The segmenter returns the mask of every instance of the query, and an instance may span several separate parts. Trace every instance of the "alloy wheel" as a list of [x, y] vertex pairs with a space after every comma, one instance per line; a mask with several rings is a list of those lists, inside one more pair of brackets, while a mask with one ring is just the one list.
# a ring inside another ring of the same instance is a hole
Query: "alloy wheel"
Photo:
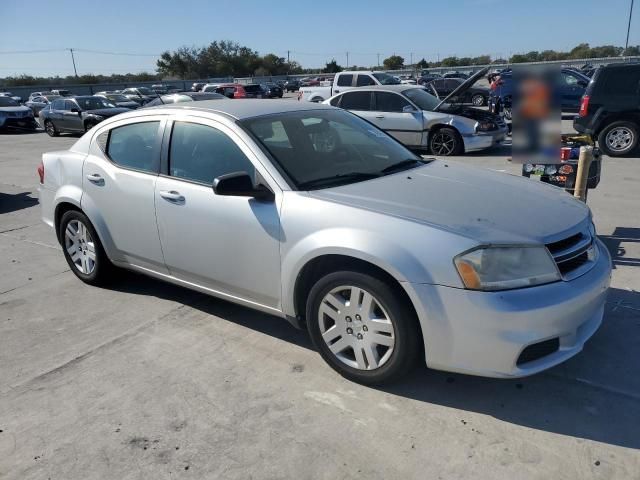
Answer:
[[318, 314], [318, 321], [322, 338], [333, 355], [343, 363], [358, 370], [373, 370], [379, 368], [389, 361], [395, 346], [395, 329], [392, 320], [383, 307], [378, 299], [369, 292], [359, 287], [346, 285], [333, 288], [321, 301]]
[[75, 219], [68, 222], [66, 227], [64, 237], [65, 248], [72, 262], [79, 272], [84, 274], [89, 275], [96, 269], [96, 259], [95, 244], [88, 229], [80, 220]]
[[47, 133], [51, 136], [53, 136], [55, 133], [55, 128], [52, 122], [51, 121], [47, 121], [46, 123], [45, 121], [45, 129]]
[[455, 144], [456, 140], [452, 136], [447, 133], [437, 132], [434, 136], [431, 145], [432, 153], [436, 155], [440, 155], [444, 156], [449, 155], [453, 152], [455, 148]]
[[626, 150], [633, 144], [634, 140], [634, 132], [626, 127], [616, 127], [611, 130], [606, 134], [605, 141], [609, 149], [616, 152], [621, 152]]
[[473, 105], [478, 106], [482, 106], [484, 103], [484, 97], [481, 95], [476, 95], [472, 97], [472, 101]]

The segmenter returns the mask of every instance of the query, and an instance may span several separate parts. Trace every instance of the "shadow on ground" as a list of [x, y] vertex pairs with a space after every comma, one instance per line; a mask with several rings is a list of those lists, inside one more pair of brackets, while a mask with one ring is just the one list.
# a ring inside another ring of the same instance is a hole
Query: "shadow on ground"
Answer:
[[[624, 383], [624, 375], [617, 375], [606, 385], [600, 385], [578, 377], [562, 366], [526, 379], [503, 380], [483, 378], [428, 370], [419, 361], [416, 369], [398, 383], [378, 390], [417, 401], [461, 410], [460, 421], [466, 425], [465, 412], [476, 412], [507, 422], [535, 429], [632, 448], [640, 450], [640, 437], [637, 433], [637, 417], [640, 413], [640, 390]], [[306, 332], [295, 329], [283, 319], [251, 310], [219, 299], [134, 274], [124, 274], [122, 281], [112, 289], [143, 295], [151, 295], [179, 302], [208, 314], [307, 349], [314, 349]], [[569, 361], [580, 370], [588, 371], [592, 365], [604, 365], [605, 361], [614, 371], [618, 364], [624, 364], [634, 378], [640, 373], [637, 364], [629, 366], [627, 359], [637, 357], [621, 351], [618, 344], [622, 339], [632, 349], [634, 340], [640, 345], [640, 293], [611, 288], [602, 329], [587, 344], [586, 351]], [[334, 374], [327, 366], [327, 375]]]
[[622, 244], [635, 243], [640, 245], [640, 228], [634, 227], [616, 227], [614, 231], [611, 235], [599, 235], [599, 237], [607, 247], [611, 255], [614, 268], [617, 266], [640, 266], [640, 258], [628, 256], [626, 247]]
[[32, 192], [24, 192], [13, 194], [4, 193], [0, 192], [0, 214], [5, 214], [32, 207], [38, 203], [38, 199], [32, 196]]

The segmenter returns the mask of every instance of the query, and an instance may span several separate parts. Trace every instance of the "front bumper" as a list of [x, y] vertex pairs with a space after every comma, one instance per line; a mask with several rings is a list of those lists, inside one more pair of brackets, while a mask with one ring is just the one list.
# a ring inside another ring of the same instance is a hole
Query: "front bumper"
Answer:
[[471, 133], [463, 136], [463, 140], [465, 149], [465, 152], [470, 152], [483, 150], [501, 144], [505, 139], [509, 129], [505, 126], [495, 131], [489, 132]]
[[[581, 351], [586, 341], [595, 333], [602, 321], [606, 296], [611, 276], [611, 259], [605, 246], [598, 240], [598, 259], [590, 271], [572, 281], [561, 281], [541, 286], [500, 292], [481, 292], [436, 285], [412, 284], [412, 297], [417, 308], [425, 341], [426, 362], [430, 368], [483, 376], [504, 378], [525, 376], [540, 372], [564, 361]], [[555, 352], [533, 361], [517, 364], [519, 356], [527, 346], [555, 338], [559, 338], [559, 348]]]
[[39, 126], [35, 120], [34, 117], [0, 117], [0, 128], [6, 128], [27, 129], [34, 130]]

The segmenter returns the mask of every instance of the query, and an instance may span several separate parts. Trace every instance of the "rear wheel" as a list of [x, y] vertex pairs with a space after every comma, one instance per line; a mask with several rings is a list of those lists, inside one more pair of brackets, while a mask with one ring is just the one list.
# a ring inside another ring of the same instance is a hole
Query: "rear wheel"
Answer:
[[463, 146], [462, 139], [457, 131], [453, 128], [445, 127], [434, 132], [431, 136], [429, 142], [429, 146], [432, 154], [441, 156], [458, 155], [463, 152]]
[[598, 144], [601, 150], [606, 154], [610, 156], [617, 156], [624, 155], [634, 150], [638, 142], [638, 126], [632, 122], [626, 121], [618, 121], [612, 123], [602, 130], [598, 136]]
[[44, 125], [46, 133], [50, 136], [53, 137], [59, 136], [59, 132], [51, 120], [45, 120]]
[[59, 236], [65, 258], [74, 274], [84, 282], [93, 285], [105, 284], [111, 277], [114, 269], [103, 248], [95, 229], [87, 217], [81, 211], [71, 210], [64, 213], [60, 221]]
[[311, 338], [325, 361], [335, 370], [348, 379], [365, 384], [378, 384], [396, 379], [408, 372], [413, 365], [419, 348], [419, 330], [415, 313], [394, 288], [378, 278], [356, 271], [341, 271], [326, 275], [315, 284], [308, 296], [306, 318]]

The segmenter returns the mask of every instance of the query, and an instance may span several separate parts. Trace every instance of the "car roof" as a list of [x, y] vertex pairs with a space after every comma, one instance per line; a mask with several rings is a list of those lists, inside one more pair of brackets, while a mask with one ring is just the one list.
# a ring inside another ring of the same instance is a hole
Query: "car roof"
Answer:
[[162, 105], [146, 109], [148, 111], [155, 109], [171, 108], [188, 110], [207, 111], [225, 114], [238, 120], [273, 114], [310, 110], [326, 110], [335, 108], [330, 106], [311, 102], [283, 101], [260, 99], [239, 99], [222, 102], [219, 100], [211, 100], [199, 101], [196, 106], [191, 102], [184, 104], [173, 104], [165, 106]]
[[364, 87], [359, 87], [356, 89], [348, 90], [345, 92], [364, 91], [385, 91], [402, 92], [411, 89], [420, 89], [424, 90], [423, 86], [407, 84], [400, 84], [398, 85], [376, 85]]

